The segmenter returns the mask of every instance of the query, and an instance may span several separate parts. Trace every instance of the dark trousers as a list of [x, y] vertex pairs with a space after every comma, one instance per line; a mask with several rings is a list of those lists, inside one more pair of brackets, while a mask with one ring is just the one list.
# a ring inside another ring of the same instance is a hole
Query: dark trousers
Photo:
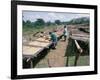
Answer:
[[57, 42], [52, 42], [52, 49], [56, 48]]
[[64, 41], [66, 41], [67, 36], [65, 34], [64, 37]]

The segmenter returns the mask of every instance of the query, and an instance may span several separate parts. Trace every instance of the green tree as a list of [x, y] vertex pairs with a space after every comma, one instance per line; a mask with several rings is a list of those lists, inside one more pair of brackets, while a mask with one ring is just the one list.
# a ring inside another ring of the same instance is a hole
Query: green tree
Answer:
[[25, 26], [30, 27], [32, 27], [32, 24], [30, 20], [27, 20], [25, 24]]
[[89, 21], [90, 22], [88, 17], [82, 17], [80, 18], [75, 18], [71, 20], [68, 22], [66, 23], [71, 24], [85, 24], [89, 25]]
[[61, 21], [59, 20], [55, 20], [55, 24], [60, 25], [61, 23]]
[[41, 26], [45, 25], [45, 21], [44, 20], [40, 18], [41, 19], [37, 19], [34, 23], [35, 26]]

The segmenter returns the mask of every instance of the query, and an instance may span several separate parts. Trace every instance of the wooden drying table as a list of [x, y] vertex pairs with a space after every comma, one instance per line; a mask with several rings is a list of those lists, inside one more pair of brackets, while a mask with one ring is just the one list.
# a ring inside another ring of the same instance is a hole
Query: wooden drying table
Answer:
[[51, 45], [51, 42], [42, 38], [39, 38], [34, 41], [31, 41], [25, 45], [23, 45], [23, 59], [26, 59], [26, 62], [29, 62], [29, 60], [31, 64], [30, 65], [31, 69], [33, 67], [33, 63], [32, 59], [33, 59], [38, 56], [38, 54]]
[[[28, 42], [27, 44], [23, 45], [23, 59], [27, 58], [26, 59], [27, 63], [29, 61], [31, 61], [31, 64], [30, 66], [32, 69], [33, 65], [32, 67], [33, 63], [32, 59], [33, 59], [38, 56], [38, 54], [44, 50], [45, 49], [49, 47], [52, 43], [50, 41], [43, 38], [39, 38], [33, 41]], [[60, 32], [56, 32], [57, 37], [59, 38], [62, 34], [61, 30]]]
[[[80, 31], [77, 29], [72, 29], [72, 34], [71, 32], [70, 38], [74, 40], [76, 47], [77, 48], [79, 52], [77, 53], [76, 53], [74, 65], [75, 67], [77, 64], [77, 62], [79, 58], [83, 51], [82, 47], [81, 49], [79, 42], [78, 44], [78, 41], [88, 42], [90, 38], [90, 37], [89, 33], [87, 33]], [[68, 62], [68, 61], [67, 60], [67, 62]]]
[[23, 57], [27, 57], [27, 58], [31, 57], [32, 58], [37, 56], [37, 54], [38, 54], [43, 50], [49, 46], [51, 45], [51, 41], [50, 43], [49, 41], [42, 38], [39, 38], [34, 41], [31, 41], [26, 45], [23, 46]]

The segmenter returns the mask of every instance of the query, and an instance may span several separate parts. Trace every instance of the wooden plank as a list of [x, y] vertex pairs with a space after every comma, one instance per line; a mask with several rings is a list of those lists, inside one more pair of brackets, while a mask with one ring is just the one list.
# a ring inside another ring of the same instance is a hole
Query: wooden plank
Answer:
[[41, 48], [33, 47], [27, 46], [23, 46], [23, 55], [26, 56], [36, 56], [37, 54], [36, 53], [41, 50], [43, 49]]
[[39, 38], [34, 41], [36, 41], [45, 43], [49, 43], [50, 41], [47, 39], [43, 38]]
[[45, 48], [42, 46], [36, 45], [32, 45], [26, 44], [23, 46], [28, 46], [38, 48], [38, 47], [41, 48]]
[[72, 36], [80, 37], [84, 37], [89, 38], [91, 36], [84, 34], [72, 34]]
[[85, 41], [83, 42], [89, 41], [89, 38], [88, 37], [84, 37], [76, 36], [71, 36], [69, 37], [75, 40], [76, 40]]
[[45, 43], [36, 41], [32, 41], [28, 43], [30, 45], [34, 45], [44, 47], [46, 47], [50, 45], [50, 43]]
[[77, 63], [81, 53], [83, 52], [83, 50], [80, 46], [76, 40], [74, 40], [76, 46], [79, 51], [79, 53], [76, 53], [74, 66], [77, 66]]
[[77, 48], [81, 54], [83, 51], [82, 49], [76, 40], [74, 40]]

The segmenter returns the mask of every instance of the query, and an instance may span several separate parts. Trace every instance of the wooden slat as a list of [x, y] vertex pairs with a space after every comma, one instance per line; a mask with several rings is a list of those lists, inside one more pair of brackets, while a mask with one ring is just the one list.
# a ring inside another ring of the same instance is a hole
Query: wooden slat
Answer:
[[36, 56], [36, 53], [41, 50], [43, 49], [41, 48], [33, 47], [27, 46], [23, 46], [23, 55], [28, 56]]
[[76, 46], [79, 52], [80, 53], [76, 53], [74, 66], [77, 66], [77, 62], [80, 56], [80, 55], [83, 51], [83, 50], [78, 43], [77, 40], [74, 40]]
[[84, 37], [89, 38], [89, 35], [79, 34], [72, 34], [72, 36], [80, 37]]
[[42, 46], [36, 45], [32, 45], [26, 44], [28, 45], [23, 45], [26, 46], [38, 48], [38, 47], [41, 48], [45, 48]]
[[49, 43], [50, 42], [47, 38], [47, 40], [44, 38], [39, 38], [34, 41], [36, 41], [45, 43]]
[[74, 40], [77, 48], [78, 49], [81, 54], [83, 51], [79, 44], [78, 44], [77, 40]]
[[28, 43], [30, 44], [28, 45], [35, 45], [33, 46], [37, 45], [36, 46], [46, 47], [51, 43], [45, 43], [36, 41], [32, 41]]
[[85, 41], [83, 42], [89, 41], [89, 38], [88, 37], [84, 37], [76, 36], [71, 36], [69, 37], [75, 40], [76, 40]]

